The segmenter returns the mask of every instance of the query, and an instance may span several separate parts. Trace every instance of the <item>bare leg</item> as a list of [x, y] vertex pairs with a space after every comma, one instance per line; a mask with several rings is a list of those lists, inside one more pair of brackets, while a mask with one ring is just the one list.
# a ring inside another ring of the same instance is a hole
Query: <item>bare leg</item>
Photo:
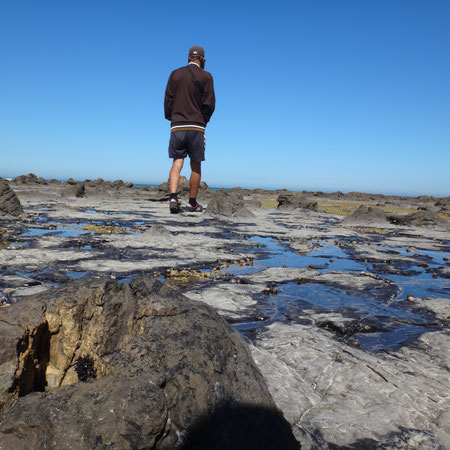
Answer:
[[192, 198], [196, 198], [198, 194], [199, 186], [201, 178], [201, 161], [192, 161], [190, 162], [192, 173], [191, 171], [190, 182], [190, 197]]
[[174, 158], [172, 167], [170, 171], [169, 178], [169, 193], [177, 193], [178, 189], [179, 182], [181, 169], [183, 168], [184, 161], [185, 160], [181, 158], [179, 159], [175, 159]]

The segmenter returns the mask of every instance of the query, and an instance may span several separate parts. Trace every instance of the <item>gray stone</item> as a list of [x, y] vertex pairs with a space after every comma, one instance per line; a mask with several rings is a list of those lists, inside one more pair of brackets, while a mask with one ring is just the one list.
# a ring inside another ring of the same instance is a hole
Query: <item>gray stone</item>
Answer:
[[293, 210], [299, 208], [312, 210], [317, 211], [317, 207], [318, 205], [316, 201], [307, 199], [307, 196], [302, 193], [298, 192], [287, 192], [279, 195], [277, 199], [278, 203], [278, 210]]
[[75, 184], [69, 183], [63, 190], [61, 194], [61, 196], [66, 197], [74, 197], [81, 198], [85, 196], [85, 185], [82, 183]]
[[253, 213], [246, 208], [244, 199], [242, 195], [238, 190], [232, 191], [227, 191], [223, 189], [218, 190], [213, 192], [209, 201], [207, 209], [207, 212], [213, 215], [232, 217], [254, 217]]
[[345, 225], [364, 226], [368, 227], [383, 226], [390, 225], [386, 213], [382, 209], [375, 207], [361, 205], [361, 206], [350, 215], [344, 218], [341, 222]]
[[419, 211], [413, 213], [402, 216], [398, 215], [390, 216], [389, 218], [390, 222], [396, 224], [396, 225], [425, 227], [432, 226], [438, 226], [448, 228], [450, 223], [446, 220], [440, 217], [437, 213], [429, 211]]
[[[261, 336], [252, 351], [254, 358], [266, 379], [270, 390], [275, 400], [293, 426], [295, 435], [302, 443], [302, 448], [413, 448], [436, 449], [450, 448], [450, 432], [446, 421], [450, 405], [450, 389], [448, 381], [449, 360], [448, 356], [449, 336], [446, 332], [424, 334], [413, 348], [405, 347], [396, 352], [371, 354], [336, 341], [329, 332], [305, 325], [272, 324]], [[291, 400], [295, 392], [295, 401]]]

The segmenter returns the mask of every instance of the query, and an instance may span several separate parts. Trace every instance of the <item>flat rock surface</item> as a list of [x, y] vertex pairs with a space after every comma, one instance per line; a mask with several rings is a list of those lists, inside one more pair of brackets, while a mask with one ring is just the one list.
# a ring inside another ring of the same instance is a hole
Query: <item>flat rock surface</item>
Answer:
[[[159, 279], [191, 299], [206, 302], [248, 339], [256, 362], [278, 407], [283, 410], [303, 448], [449, 448], [450, 372], [448, 357], [450, 286], [450, 233], [446, 199], [401, 197], [359, 193], [320, 193], [235, 189], [231, 196], [252, 215], [233, 215], [233, 206], [224, 202], [222, 212], [170, 214], [165, 191], [157, 187], [135, 187], [98, 181], [98, 196], [61, 197], [66, 184], [33, 182], [28, 176], [26, 183], [11, 184], [26, 212], [20, 221], [1, 221], [0, 288], [5, 308], [29, 294], [52, 290], [73, 280], [105, 277], [126, 282], [143, 273]], [[313, 206], [277, 209], [279, 195]], [[205, 185], [203, 206], [207, 206], [215, 196]], [[358, 220], [344, 220], [360, 208], [363, 213]], [[367, 208], [376, 208], [373, 216]]]

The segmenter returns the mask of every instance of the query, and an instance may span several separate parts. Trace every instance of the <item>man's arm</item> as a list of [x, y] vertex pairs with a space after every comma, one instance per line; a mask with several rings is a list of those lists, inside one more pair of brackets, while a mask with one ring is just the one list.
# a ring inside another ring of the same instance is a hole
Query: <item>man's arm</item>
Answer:
[[173, 80], [173, 71], [170, 75], [166, 88], [165, 92], [164, 103], [164, 108], [165, 118], [170, 121], [171, 119], [173, 107], [173, 99], [175, 94], [175, 90]]
[[204, 87], [204, 95], [202, 99], [202, 109], [206, 124], [208, 123], [215, 109], [215, 96], [213, 80], [212, 76], [207, 78]]

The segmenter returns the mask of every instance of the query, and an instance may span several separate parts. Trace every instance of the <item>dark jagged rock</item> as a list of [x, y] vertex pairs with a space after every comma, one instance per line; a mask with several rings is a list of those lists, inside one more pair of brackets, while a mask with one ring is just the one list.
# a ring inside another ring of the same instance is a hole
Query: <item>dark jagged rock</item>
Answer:
[[70, 184], [64, 188], [62, 192], [61, 191], [61, 196], [66, 197], [75, 197], [80, 198], [85, 196], [85, 187], [84, 183], [80, 183], [76, 184]]
[[190, 300], [156, 280], [143, 277], [124, 284], [94, 279], [73, 282], [57, 289], [26, 298], [0, 311], [0, 448], [146, 448], [150, 449], [237, 448], [271, 448], [296, 449], [300, 447], [293, 437], [291, 429], [275, 405], [243, 339], [208, 305]]
[[223, 189], [218, 190], [213, 192], [209, 201], [207, 209], [208, 212], [213, 215], [219, 215], [229, 217], [254, 217], [253, 213], [246, 208], [243, 196], [239, 192], [235, 191], [234, 192]]
[[46, 185], [47, 183], [45, 179], [41, 177], [38, 178], [35, 174], [31, 173], [29, 173], [29, 174], [16, 177], [13, 181], [17, 184], [31, 184], [33, 183], [38, 184], [42, 184]]
[[293, 210], [297, 208], [307, 209], [316, 211], [318, 204], [316, 201], [310, 200], [302, 193], [298, 192], [287, 192], [279, 195], [277, 199], [278, 203], [278, 209], [283, 210]]
[[10, 188], [9, 184], [6, 180], [0, 179], [0, 211], [11, 215], [16, 216], [20, 215], [23, 211], [21, 204], [15, 192]]
[[342, 223], [346, 225], [365, 226], [378, 226], [389, 225], [389, 222], [386, 213], [380, 208], [361, 205], [358, 209], [354, 211], [351, 215], [344, 218]]
[[121, 180], [115, 180], [112, 184], [112, 186], [118, 188], [123, 187], [125, 183]]

